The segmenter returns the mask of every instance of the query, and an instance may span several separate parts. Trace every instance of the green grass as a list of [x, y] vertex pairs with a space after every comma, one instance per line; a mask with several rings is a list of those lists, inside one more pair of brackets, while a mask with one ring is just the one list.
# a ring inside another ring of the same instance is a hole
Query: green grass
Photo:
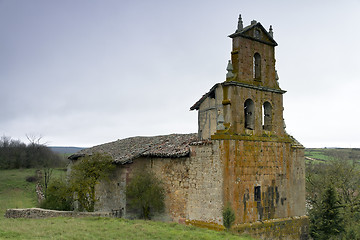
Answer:
[[[23, 208], [36, 207], [35, 183], [29, 183], [25, 181], [26, 177], [34, 175], [36, 169], [25, 169], [21, 170], [0, 170], [0, 239], [140, 239], [201, 239], [216, 239], [222, 240], [227, 239], [248, 240], [253, 239], [248, 237], [242, 237], [226, 232], [220, 232], [172, 223], [168, 223], [149, 221], [120, 219], [116, 218], [100, 218], [96, 217], [90, 218], [59, 218], [37, 219], [12, 219], [4, 218], [5, 211], [9, 208]], [[61, 177], [65, 172], [58, 170], [54, 172], [54, 177]]]
[[0, 170], [0, 214], [3, 216], [7, 208], [22, 208], [35, 207], [36, 205], [35, 183], [26, 182], [26, 177], [31, 176], [35, 174], [35, 169], [18, 169], [16, 170]]
[[[26, 181], [26, 177], [35, 175], [35, 169], [14, 169], [10, 170], [0, 170], [0, 215], [4, 215], [6, 209], [11, 208], [28, 208], [37, 206], [37, 197], [35, 191], [35, 183], [30, 183]], [[53, 178], [59, 178], [65, 175], [64, 171], [60, 169], [55, 169], [53, 172]]]
[[322, 161], [326, 161], [330, 159], [330, 158], [327, 153], [327, 149], [306, 149], [305, 152], [305, 156], [308, 157], [318, 160]]
[[332, 160], [339, 159], [343, 161], [348, 161], [352, 163], [360, 163], [360, 149], [354, 148], [308, 148], [306, 149], [305, 150], [305, 157], [308, 157], [313, 159], [314, 160], [306, 159], [307, 164], [308, 163], [315, 163], [313, 164], [322, 163], [326, 163]]
[[23, 239], [140, 239], [213, 239], [225, 239], [250, 240], [251, 238], [237, 236], [226, 232], [219, 232], [173, 223], [168, 223], [149, 221], [120, 219], [112, 218], [50, 218], [48, 219], [0, 219], [0, 238]]

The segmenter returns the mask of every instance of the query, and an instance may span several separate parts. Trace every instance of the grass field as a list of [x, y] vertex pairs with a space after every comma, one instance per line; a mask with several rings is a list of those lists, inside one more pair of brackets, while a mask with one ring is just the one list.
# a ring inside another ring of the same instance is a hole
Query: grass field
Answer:
[[219, 232], [182, 225], [174, 223], [166, 223], [149, 221], [135, 220], [129, 220], [113, 218], [51, 218], [47, 219], [0, 219], [0, 239], [8, 238], [17, 239], [140, 239], [213, 239], [232, 239], [243, 240], [251, 238], [244, 238], [225, 232]]
[[[188, 239], [209, 239], [221, 240], [226, 239], [249, 240], [252, 238], [246, 237], [240, 237], [227, 232], [219, 232], [182, 225], [175, 223], [167, 223], [150, 221], [134, 220], [130, 220], [115, 218], [59, 218], [37, 219], [10, 219], [4, 218], [4, 214], [7, 208], [23, 208], [36, 207], [35, 184], [26, 182], [26, 177], [34, 175], [35, 169], [27, 169], [25, 170], [0, 170], [0, 239], [135, 239]], [[55, 171], [54, 176], [60, 177], [65, 172], [61, 171]]]
[[345, 161], [349, 161], [357, 163], [360, 163], [360, 149], [352, 148], [309, 148], [305, 149], [305, 157], [309, 157], [313, 160], [307, 159], [306, 160], [309, 164], [310, 162], [314, 163], [325, 163], [328, 161], [335, 159], [340, 159]]

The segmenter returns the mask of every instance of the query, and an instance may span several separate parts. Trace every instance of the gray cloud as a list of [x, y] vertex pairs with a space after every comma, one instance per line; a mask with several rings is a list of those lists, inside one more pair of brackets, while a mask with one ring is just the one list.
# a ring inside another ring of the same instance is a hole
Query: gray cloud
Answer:
[[224, 81], [226, 64], [231, 52], [231, 39], [226, 37], [235, 30], [238, 14], [242, 13], [245, 25], [255, 18], [267, 28], [273, 24], [275, 37], [279, 45], [276, 49], [277, 67], [280, 78], [280, 86], [289, 92], [284, 95], [286, 129], [308, 147], [325, 146], [359, 147], [357, 120], [360, 114], [356, 107], [359, 69], [356, 57], [360, 50], [357, 41], [359, 34], [351, 24], [359, 21], [360, 4], [354, 1], [343, 3], [319, 1], [304, 1], [300, 3], [277, 1], [273, 2], [261, 1], [254, 3], [198, 1], [167, 2], [161, 1], [77, 1], [14, 0], [0, 2], [0, 30], [2, 34], [0, 41], [0, 134], [23, 139], [26, 133], [41, 134], [52, 145], [65, 145], [88, 146], [135, 135], [153, 135], [180, 132], [197, 132], [197, 112], [189, 112], [189, 107], [216, 83]]

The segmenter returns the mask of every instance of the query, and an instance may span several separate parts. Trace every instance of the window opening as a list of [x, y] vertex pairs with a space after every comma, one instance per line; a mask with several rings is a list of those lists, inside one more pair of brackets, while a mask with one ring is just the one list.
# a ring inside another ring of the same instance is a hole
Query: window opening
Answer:
[[263, 120], [262, 118], [263, 128], [264, 130], [271, 131], [272, 129], [272, 107], [270, 103], [269, 102], [265, 102], [263, 105]]
[[253, 78], [256, 80], [261, 80], [261, 57], [259, 53], [255, 53], [253, 59]]
[[259, 29], [255, 29], [254, 33], [254, 37], [257, 39], [260, 39], [261, 33]]
[[254, 189], [254, 201], [261, 201], [261, 190], [260, 186], [255, 186]]
[[248, 129], [254, 130], [255, 126], [255, 118], [254, 107], [254, 103], [251, 99], [247, 99], [244, 104], [244, 108], [245, 122], [245, 128]]

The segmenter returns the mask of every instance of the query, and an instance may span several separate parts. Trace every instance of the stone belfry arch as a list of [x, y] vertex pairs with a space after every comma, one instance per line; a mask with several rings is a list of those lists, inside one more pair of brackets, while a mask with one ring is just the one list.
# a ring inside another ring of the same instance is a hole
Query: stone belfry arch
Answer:
[[236, 31], [229, 36], [232, 40], [231, 60], [228, 61], [226, 78], [223, 82], [215, 84], [202, 98], [192, 106], [190, 110], [198, 110], [198, 135], [200, 139], [210, 140], [216, 148], [222, 165], [223, 181], [223, 204], [230, 204], [236, 213], [236, 220], [237, 224], [276, 219], [299, 217], [305, 215], [305, 172], [304, 147], [291, 136], [286, 133], [283, 115], [283, 94], [287, 92], [280, 88], [275, 67], [275, 49], [277, 45], [271, 25], [268, 31], [257, 21], [251, 21], [250, 25], [243, 27], [242, 17], [240, 15]]

